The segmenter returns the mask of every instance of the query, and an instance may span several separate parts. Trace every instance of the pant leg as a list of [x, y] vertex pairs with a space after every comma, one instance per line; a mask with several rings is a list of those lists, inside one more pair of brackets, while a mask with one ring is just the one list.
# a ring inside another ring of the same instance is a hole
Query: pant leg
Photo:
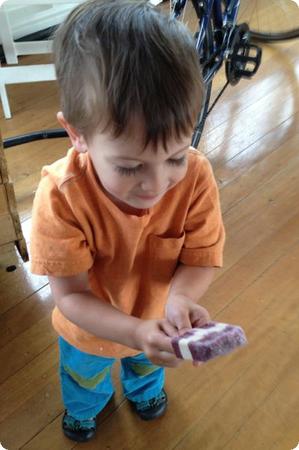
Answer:
[[129, 400], [136, 402], [146, 401], [158, 395], [161, 391], [164, 385], [165, 379], [165, 369], [159, 366], [153, 365], [143, 353], [133, 357], [128, 357], [121, 359], [121, 375], [120, 375], [123, 388], [124, 394]]
[[60, 377], [63, 401], [68, 413], [77, 419], [81, 420], [96, 416], [107, 404], [114, 392], [111, 376], [111, 368], [116, 359], [102, 357], [88, 354], [77, 349], [69, 344], [61, 337], [59, 337], [60, 363]]

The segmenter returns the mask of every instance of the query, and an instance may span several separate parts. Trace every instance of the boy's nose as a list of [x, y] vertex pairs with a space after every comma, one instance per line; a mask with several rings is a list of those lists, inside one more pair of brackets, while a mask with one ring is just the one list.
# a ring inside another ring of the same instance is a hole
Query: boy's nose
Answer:
[[142, 191], [148, 195], [153, 195], [151, 196], [160, 195], [166, 188], [167, 180], [165, 168], [164, 171], [162, 167], [158, 169], [154, 170], [147, 174], [141, 183], [141, 187]]

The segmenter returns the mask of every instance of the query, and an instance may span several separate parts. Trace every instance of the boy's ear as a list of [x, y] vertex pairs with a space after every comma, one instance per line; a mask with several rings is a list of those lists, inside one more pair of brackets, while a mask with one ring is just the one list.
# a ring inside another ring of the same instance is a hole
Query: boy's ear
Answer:
[[83, 153], [87, 152], [88, 148], [87, 144], [82, 134], [80, 133], [70, 124], [68, 122], [64, 117], [63, 113], [58, 111], [57, 115], [57, 119], [61, 126], [66, 130], [71, 141], [73, 146], [78, 152]]

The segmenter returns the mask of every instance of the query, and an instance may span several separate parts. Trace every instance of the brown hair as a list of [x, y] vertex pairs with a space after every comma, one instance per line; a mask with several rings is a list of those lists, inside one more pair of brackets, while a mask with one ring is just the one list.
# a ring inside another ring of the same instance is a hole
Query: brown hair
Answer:
[[150, 141], [156, 144], [161, 138], [165, 146], [166, 140], [173, 135], [178, 138], [191, 132], [201, 105], [203, 94], [203, 86], [200, 67], [192, 36], [184, 25], [162, 13], [144, 1], [128, 0], [88, 0], [74, 9], [57, 31], [54, 40], [54, 49], [56, 72], [61, 94], [62, 108], [65, 118], [71, 124], [88, 139], [96, 130], [108, 130], [116, 137], [124, 133], [133, 117], [140, 117], [144, 126], [146, 146]]

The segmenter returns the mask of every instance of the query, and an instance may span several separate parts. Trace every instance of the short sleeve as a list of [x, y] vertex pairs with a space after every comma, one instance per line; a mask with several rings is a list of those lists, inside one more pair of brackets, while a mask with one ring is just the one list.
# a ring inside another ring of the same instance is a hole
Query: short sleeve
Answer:
[[216, 267], [222, 267], [223, 263], [223, 250], [225, 238], [225, 233], [222, 218], [217, 184], [210, 164], [206, 158], [202, 158], [198, 172], [194, 194], [187, 216], [185, 224], [185, 241], [179, 258], [180, 262], [186, 265], [207, 267], [211, 266]]
[[49, 176], [44, 176], [41, 180], [36, 193], [33, 205], [32, 221], [30, 241], [30, 255], [31, 269], [32, 273], [42, 275], [65, 276], [72, 276], [88, 270], [93, 265], [93, 258], [85, 236], [74, 216], [65, 196], [58, 188]]

